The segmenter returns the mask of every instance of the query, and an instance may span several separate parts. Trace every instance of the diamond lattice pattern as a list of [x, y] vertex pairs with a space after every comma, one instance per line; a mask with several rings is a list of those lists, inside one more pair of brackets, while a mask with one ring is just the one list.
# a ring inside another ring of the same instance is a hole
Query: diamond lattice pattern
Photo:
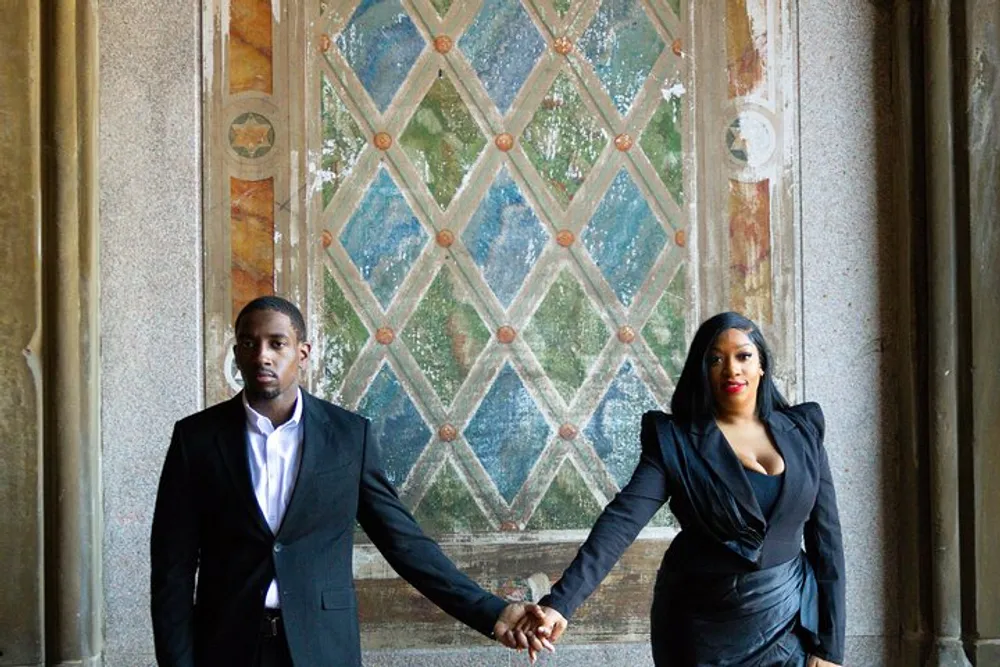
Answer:
[[[583, 6], [562, 0], [485, 0], [470, 7], [447, 0], [362, 0], [331, 41], [337, 48], [319, 56], [318, 144], [310, 156], [320, 185], [310, 190], [320, 216], [311, 223], [323, 242], [322, 297], [314, 300], [323, 352], [316, 385], [320, 392], [373, 418], [389, 476], [431, 533], [488, 533], [498, 530], [548, 531], [586, 528], [629, 475], [639, 455], [638, 431], [641, 412], [667, 404], [682, 363], [691, 311], [686, 250], [674, 244], [675, 230], [684, 230], [685, 133], [689, 131], [684, 84], [665, 92], [650, 73], [672, 56], [665, 8], [643, 0], [604, 0]], [[428, 49], [427, 17], [455, 30], [445, 48]], [[549, 37], [567, 34], [576, 43], [569, 56], [557, 53]], [[636, 146], [617, 150], [623, 121]], [[671, 66], [684, 83], [688, 64], [678, 56]], [[389, 136], [373, 144], [361, 127]], [[514, 142], [493, 141], [508, 132]]]

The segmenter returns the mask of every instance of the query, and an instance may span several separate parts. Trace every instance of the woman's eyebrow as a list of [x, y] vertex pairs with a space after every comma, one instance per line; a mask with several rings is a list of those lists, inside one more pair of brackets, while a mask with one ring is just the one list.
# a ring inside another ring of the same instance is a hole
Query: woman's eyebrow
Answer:
[[[747, 347], [754, 347], [754, 344], [752, 342], [749, 342], [741, 345], [737, 348], [740, 349]], [[708, 351], [713, 352], [722, 353], [720, 352], [724, 351], [717, 347], [713, 347]]]

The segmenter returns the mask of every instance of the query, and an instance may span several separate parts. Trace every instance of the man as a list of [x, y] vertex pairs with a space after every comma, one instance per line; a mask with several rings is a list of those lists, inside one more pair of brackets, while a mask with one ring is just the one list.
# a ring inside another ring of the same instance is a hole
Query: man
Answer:
[[485, 591], [458, 570], [431, 539], [424, 535], [382, 471], [378, 446], [369, 421], [300, 390], [297, 373], [307, 365], [311, 350], [301, 313], [295, 305], [278, 297], [261, 297], [246, 305], [236, 319], [235, 357], [245, 388], [237, 397], [177, 422], [159, 483], [151, 537], [151, 607], [158, 664], [171, 667], [341, 667], [362, 664], [352, 567], [355, 519], [397, 572], [445, 611], [483, 634], [502, 638], [511, 646], [509, 629], [528, 612], [541, 614], [536, 606], [508, 603]]

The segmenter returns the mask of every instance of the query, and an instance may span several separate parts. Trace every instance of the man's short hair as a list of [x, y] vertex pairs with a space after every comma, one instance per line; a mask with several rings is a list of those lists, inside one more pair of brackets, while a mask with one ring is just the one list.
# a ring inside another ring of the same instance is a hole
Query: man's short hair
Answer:
[[304, 319], [298, 307], [288, 300], [278, 296], [269, 295], [255, 298], [243, 307], [235, 320], [234, 331], [238, 333], [241, 319], [250, 313], [258, 311], [274, 311], [286, 315], [289, 319], [299, 341], [306, 341], [307, 333]]

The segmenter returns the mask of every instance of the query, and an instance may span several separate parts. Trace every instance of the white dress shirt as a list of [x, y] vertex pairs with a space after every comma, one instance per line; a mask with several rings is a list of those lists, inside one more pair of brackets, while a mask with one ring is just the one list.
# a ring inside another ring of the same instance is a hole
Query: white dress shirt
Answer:
[[[303, 433], [301, 426], [302, 406], [302, 395], [299, 389], [292, 417], [276, 429], [270, 420], [250, 407], [244, 392], [243, 403], [247, 419], [247, 440], [248, 456], [251, 479], [258, 505], [272, 532], [277, 534], [288, 505], [294, 486], [300, 462]], [[265, 607], [276, 609], [280, 607], [277, 579], [270, 583], [265, 600]]]

